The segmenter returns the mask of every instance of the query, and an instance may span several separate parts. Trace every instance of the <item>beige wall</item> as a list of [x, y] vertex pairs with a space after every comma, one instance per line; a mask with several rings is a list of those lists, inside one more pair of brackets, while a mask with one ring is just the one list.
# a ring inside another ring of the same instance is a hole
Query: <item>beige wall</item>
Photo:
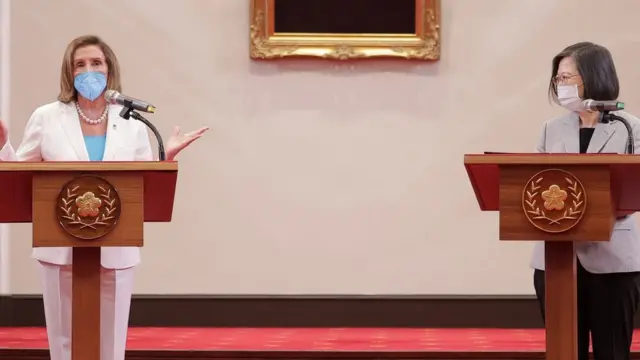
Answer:
[[[248, 0], [186, 0], [174, 1], [132, 0], [90, 1], [78, 0], [12, 0], [11, 5], [11, 115], [12, 141], [17, 142], [31, 110], [56, 98], [61, 55], [69, 39], [84, 33], [100, 34], [115, 48], [124, 70], [125, 93], [155, 102], [160, 111], [152, 118], [166, 135], [174, 123], [189, 129], [208, 124], [214, 129], [180, 158], [181, 172], [173, 223], [146, 226], [147, 238], [137, 282], [136, 293], [279, 294], [531, 294], [530, 244], [500, 243], [497, 239], [497, 215], [479, 211], [462, 164], [463, 153], [485, 151], [532, 151], [542, 122], [560, 111], [547, 103], [546, 92], [551, 57], [568, 44], [588, 39], [603, 44], [612, 50], [622, 79], [622, 98], [638, 114], [640, 38], [636, 22], [640, 9], [638, 0], [605, 0], [443, 0], [443, 59], [437, 64], [395, 62], [339, 63], [321, 62], [251, 62], [248, 55]], [[14, 293], [41, 293], [33, 262], [30, 258], [30, 231], [27, 225], [11, 225], [6, 269], [10, 270], [10, 290]]]

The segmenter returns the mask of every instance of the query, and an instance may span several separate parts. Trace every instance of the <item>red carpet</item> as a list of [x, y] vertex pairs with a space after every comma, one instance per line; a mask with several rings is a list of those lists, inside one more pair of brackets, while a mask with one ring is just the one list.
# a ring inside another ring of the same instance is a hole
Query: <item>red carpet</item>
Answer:
[[[544, 330], [485, 329], [367, 329], [349, 328], [295, 329], [217, 328], [131, 328], [127, 348], [133, 350], [193, 350], [296, 351], [477, 351], [544, 351]], [[47, 349], [46, 335], [43, 328], [0, 328], [0, 348], [11, 349]], [[634, 351], [640, 350], [640, 339], [636, 333], [634, 344]]]

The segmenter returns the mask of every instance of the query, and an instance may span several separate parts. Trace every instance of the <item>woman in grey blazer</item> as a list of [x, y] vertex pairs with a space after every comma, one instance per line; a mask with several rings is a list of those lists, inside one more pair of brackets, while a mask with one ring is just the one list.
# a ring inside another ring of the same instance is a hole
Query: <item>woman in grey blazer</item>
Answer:
[[[578, 348], [579, 360], [588, 360], [590, 335], [596, 360], [616, 360], [629, 359], [634, 325], [634, 317], [640, 298], [640, 237], [633, 214], [620, 214], [614, 228], [610, 242], [576, 244], [578, 261], [577, 288], [578, 300]], [[568, 47], [553, 58], [549, 95], [558, 104], [570, 111], [567, 115], [546, 121], [537, 150], [542, 153], [625, 153], [628, 139], [627, 128], [621, 122], [602, 122], [603, 113], [586, 110], [582, 104], [582, 100], [617, 100], [619, 93], [619, 83], [612, 56], [606, 48], [589, 42], [581, 42]], [[534, 287], [544, 317], [545, 286], [544, 261], [544, 242], [538, 242], [535, 247], [531, 264], [534, 269]], [[626, 119], [632, 127], [635, 140], [635, 153], [640, 153], [640, 119], [622, 111], [612, 112]]]

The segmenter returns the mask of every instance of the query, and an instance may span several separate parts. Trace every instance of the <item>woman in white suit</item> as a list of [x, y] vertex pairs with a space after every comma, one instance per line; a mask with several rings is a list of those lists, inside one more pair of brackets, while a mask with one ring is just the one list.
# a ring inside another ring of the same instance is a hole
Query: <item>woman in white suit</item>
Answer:
[[[22, 141], [15, 152], [9, 141], [6, 124], [0, 121], [0, 161], [151, 161], [153, 156], [146, 127], [142, 122], [120, 119], [119, 114], [121, 107], [107, 104], [102, 93], [109, 88], [121, 92], [120, 70], [117, 58], [109, 46], [97, 36], [83, 36], [75, 39], [68, 45], [63, 59], [58, 101], [41, 106], [34, 111], [27, 123]], [[101, 360], [124, 360], [134, 269], [140, 261], [139, 249], [135, 247], [110, 247], [102, 249], [101, 262], [102, 267], [101, 284]], [[51, 360], [71, 360], [72, 253], [70, 248], [35, 248], [32, 256], [37, 259], [42, 281], [47, 330]], [[179, 152], [207, 131], [207, 127], [181, 136], [178, 131], [166, 142], [166, 160], [173, 160]]]

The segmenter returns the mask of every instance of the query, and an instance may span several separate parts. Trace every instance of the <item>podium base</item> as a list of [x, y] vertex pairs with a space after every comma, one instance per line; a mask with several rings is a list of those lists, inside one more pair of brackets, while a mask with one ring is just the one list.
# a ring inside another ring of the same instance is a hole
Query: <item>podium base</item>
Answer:
[[545, 246], [545, 313], [546, 335], [546, 360], [574, 360], [578, 358], [577, 341], [577, 281], [576, 277], [577, 269], [577, 263], [574, 241], [546, 241]]
[[100, 304], [101, 292], [101, 247], [76, 247], [73, 248], [72, 307], [72, 360], [93, 360], [100, 359], [100, 320], [101, 308]]

